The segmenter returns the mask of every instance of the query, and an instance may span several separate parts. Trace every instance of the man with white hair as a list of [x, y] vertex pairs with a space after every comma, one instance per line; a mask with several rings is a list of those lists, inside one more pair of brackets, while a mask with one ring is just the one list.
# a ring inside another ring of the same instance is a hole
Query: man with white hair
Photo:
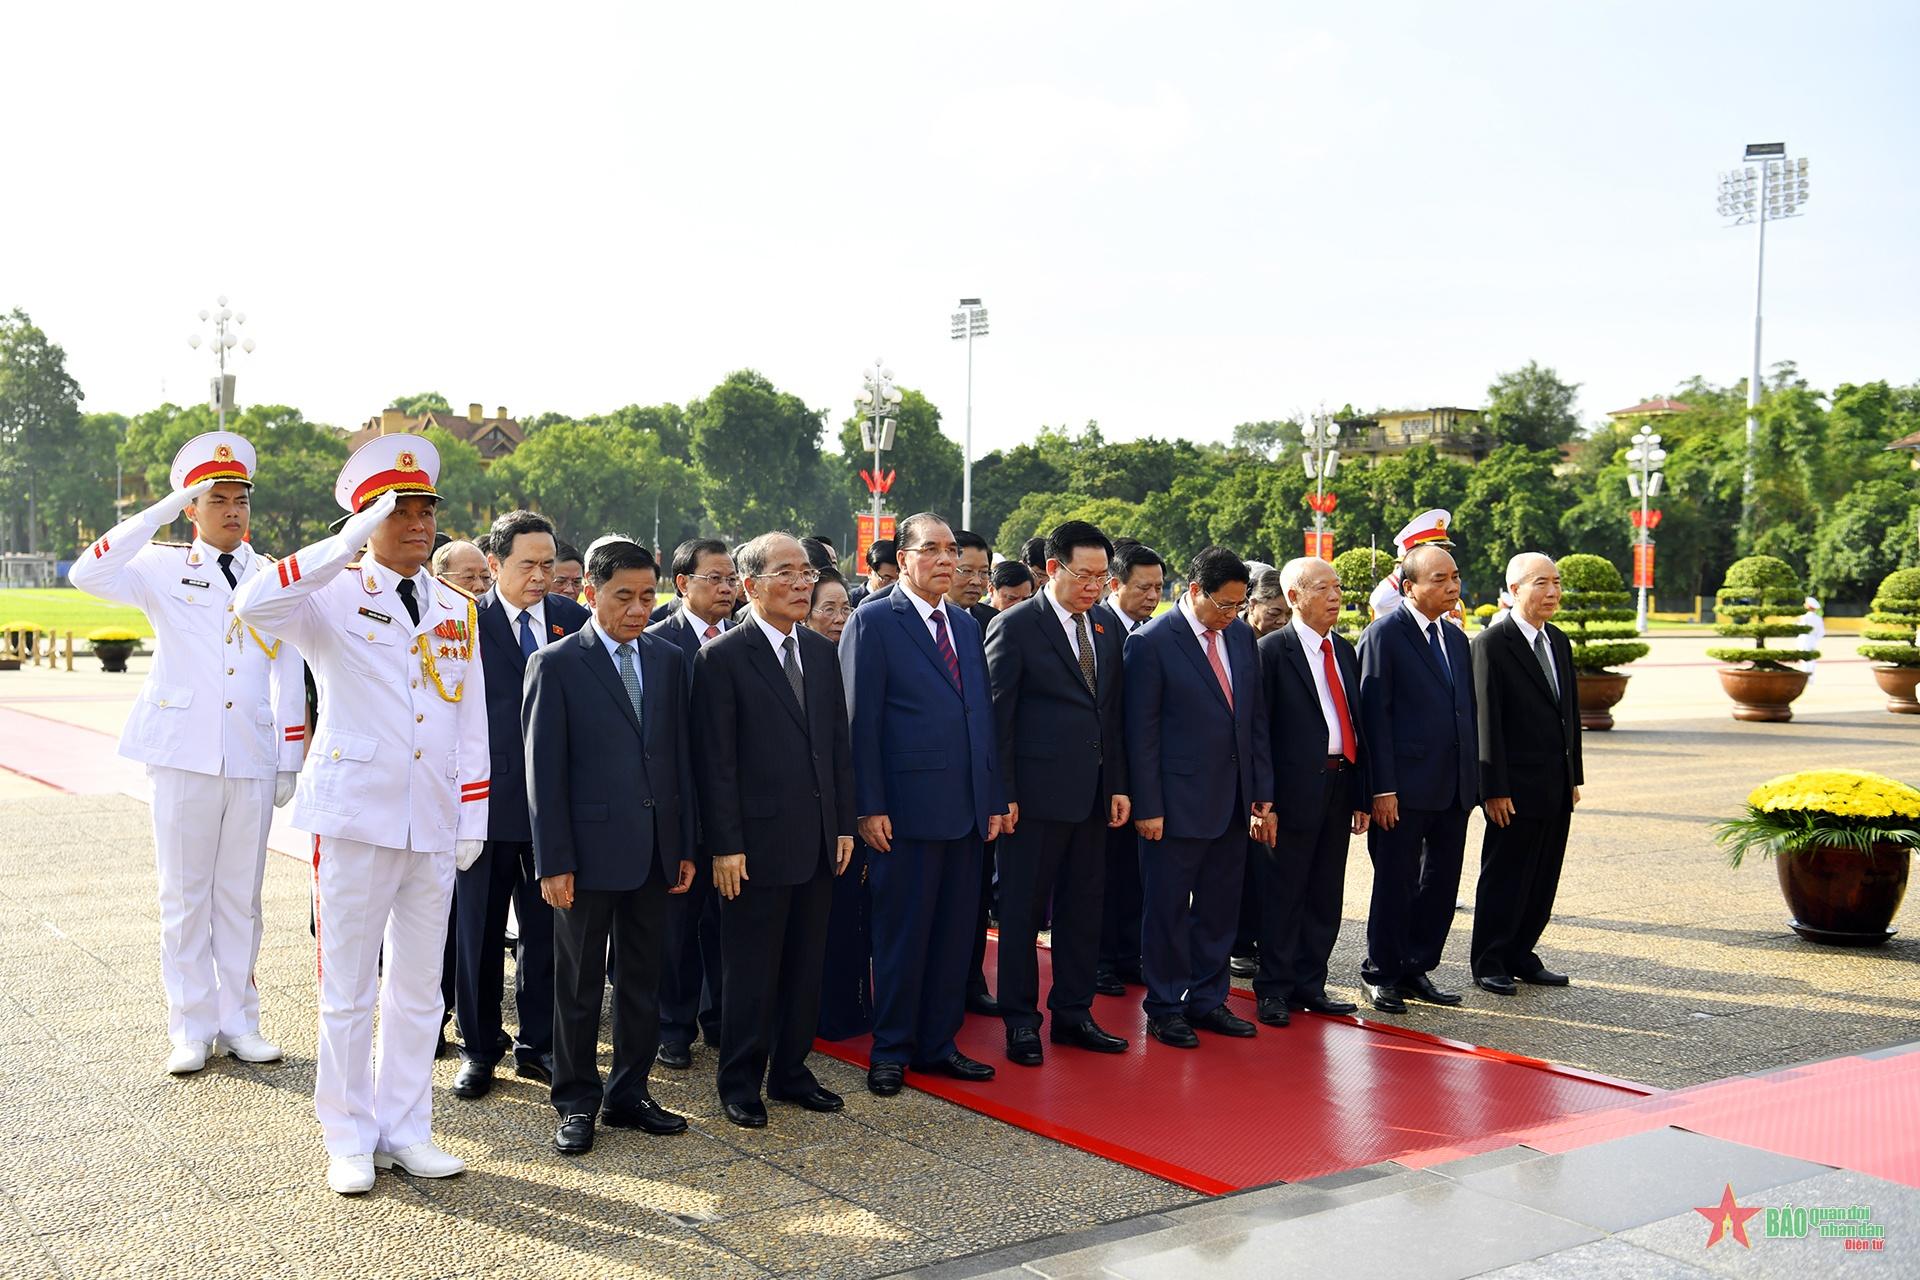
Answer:
[[1516, 982], [1563, 987], [1569, 978], [1547, 968], [1535, 949], [1552, 912], [1572, 815], [1583, 779], [1577, 684], [1569, 640], [1550, 620], [1560, 607], [1562, 588], [1557, 565], [1542, 553], [1523, 553], [1511, 559], [1504, 578], [1515, 602], [1511, 614], [1473, 637], [1471, 647], [1477, 710], [1480, 773], [1486, 821], [1470, 951], [1474, 980], [1484, 991], [1509, 996], [1517, 992]]

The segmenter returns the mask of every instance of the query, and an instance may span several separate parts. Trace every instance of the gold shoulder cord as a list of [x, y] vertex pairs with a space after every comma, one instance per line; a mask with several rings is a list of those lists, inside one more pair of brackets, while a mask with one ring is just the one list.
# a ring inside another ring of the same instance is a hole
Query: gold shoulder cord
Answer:
[[[443, 699], [450, 703], [460, 703], [464, 692], [464, 681], [458, 684], [450, 695], [446, 689], [437, 670], [437, 664], [429, 638], [433, 634], [429, 631], [419, 642], [421, 664], [423, 672]], [[477, 642], [477, 605], [470, 596], [467, 600], [467, 630], [468, 640], [462, 657], [470, 661], [474, 656], [474, 647]]]
[[248, 633], [270, 661], [276, 659], [282, 643], [281, 639], [276, 639], [271, 647], [251, 625], [242, 623], [237, 617], [230, 624], [227, 637], [230, 641], [243, 625]]

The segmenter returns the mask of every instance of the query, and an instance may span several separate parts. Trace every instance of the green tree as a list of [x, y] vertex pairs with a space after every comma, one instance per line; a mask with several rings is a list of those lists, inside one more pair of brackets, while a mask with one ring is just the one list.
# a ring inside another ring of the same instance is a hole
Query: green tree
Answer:
[[394, 398], [391, 406], [410, 416], [417, 417], [430, 412], [451, 413], [452, 407], [448, 400], [439, 392], [427, 392]]
[[1285, 461], [1297, 457], [1304, 447], [1303, 427], [1299, 422], [1291, 420], [1265, 420], [1236, 424], [1232, 431], [1231, 446], [1234, 450], [1246, 453], [1267, 461]]
[[1916, 534], [1920, 519], [1920, 495], [1909, 480], [1885, 478], [1866, 481], [1840, 498], [1820, 522], [1812, 550], [1810, 579], [1813, 591], [1830, 606], [1835, 600], [1862, 601], [1869, 599], [1875, 584], [1893, 571], [1920, 565], [1920, 555], [1916, 555]]
[[633, 428], [603, 427], [584, 422], [564, 421], [552, 424], [493, 465], [489, 474], [501, 502], [540, 511], [553, 521], [562, 537], [584, 549], [596, 536], [617, 531], [645, 542], [651, 542], [656, 501], [660, 515], [661, 542], [666, 550], [700, 528], [699, 486], [687, 464], [663, 455], [656, 437]]
[[496, 488], [476, 447], [441, 427], [431, 425], [421, 434], [439, 451], [440, 471], [436, 486], [441, 498], [437, 514], [438, 526], [452, 536], [469, 540], [486, 530], [497, 510]]
[[49, 540], [49, 531], [83, 520], [90, 500], [76, 500], [72, 493], [55, 496], [53, 479], [86, 444], [78, 405], [84, 394], [65, 368], [65, 352], [20, 309], [0, 317], [0, 550], [38, 552]]
[[1522, 368], [1499, 375], [1488, 388], [1488, 404], [1485, 416], [1488, 431], [1496, 444], [1518, 444], [1530, 449], [1553, 450], [1573, 439], [1579, 428], [1573, 408], [1579, 384], [1563, 382], [1554, 370], [1530, 361]]
[[343, 514], [334, 497], [335, 482], [348, 454], [344, 435], [331, 427], [307, 421], [299, 411], [282, 406], [253, 406], [228, 425], [254, 443], [258, 459], [251, 524], [253, 545], [269, 554], [286, 555], [327, 535], [329, 522]]
[[[896, 482], [886, 498], [888, 509], [902, 515], [931, 509], [956, 522], [960, 521], [963, 459], [960, 446], [942, 432], [940, 411], [920, 391], [900, 387], [902, 398], [895, 415], [897, 423], [893, 452], [883, 455], [885, 469], [896, 472]], [[870, 509], [871, 495], [859, 472], [873, 469], [873, 454], [863, 446], [863, 418], [857, 415], [844, 420], [839, 432], [839, 457], [834, 472], [841, 507], [857, 512]], [[976, 500], [976, 519], [981, 510]]]
[[781, 391], [759, 372], [743, 369], [728, 376], [703, 399], [689, 406], [692, 456], [708, 521], [731, 542], [779, 528], [799, 529], [821, 510], [819, 459], [823, 414], [808, 408], [797, 396]]
[[1493, 600], [1504, 583], [1506, 565], [1514, 555], [1531, 550], [1552, 554], [1559, 543], [1560, 519], [1568, 501], [1562, 484], [1553, 472], [1552, 456], [1514, 444], [1502, 445], [1470, 472], [1460, 522], [1465, 524], [1465, 539], [1455, 553], [1477, 599]]

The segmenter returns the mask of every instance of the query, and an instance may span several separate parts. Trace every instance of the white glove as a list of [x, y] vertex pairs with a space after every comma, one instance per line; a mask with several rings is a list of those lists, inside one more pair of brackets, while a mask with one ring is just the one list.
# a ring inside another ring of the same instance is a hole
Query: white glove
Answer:
[[180, 490], [174, 491], [144, 510], [140, 515], [158, 527], [170, 523], [180, 515], [186, 507], [213, 488], [216, 481], [209, 479]]
[[456, 867], [458, 871], [468, 870], [478, 859], [484, 849], [485, 842], [482, 840], [468, 839], [457, 840], [455, 849]]
[[344, 522], [338, 536], [348, 542], [356, 549], [364, 545], [374, 529], [396, 509], [399, 495], [390, 490]]
[[274, 807], [284, 807], [294, 796], [298, 775], [297, 771], [280, 771], [275, 775]]

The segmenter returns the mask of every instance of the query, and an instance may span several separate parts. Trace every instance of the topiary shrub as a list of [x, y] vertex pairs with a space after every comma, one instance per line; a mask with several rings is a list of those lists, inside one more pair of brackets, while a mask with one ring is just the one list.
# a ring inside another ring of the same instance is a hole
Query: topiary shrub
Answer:
[[1754, 670], [1787, 670], [1786, 663], [1817, 660], [1820, 651], [1808, 649], [1767, 648], [1767, 640], [1800, 636], [1807, 628], [1800, 620], [1805, 596], [1799, 577], [1785, 561], [1764, 554], [1741, 558], [1729, 567], [1722, 588], [1716, 593], [1717, 635], [1753, 640], [1752, 646], [1708, 648], [1708, 656], [1725, 663], [1748, 664]]
[[1389, 552], [1363, 546], [1352, 548], [1337, 555], [1332, 562], [1342, 584], [1342, 611], [1339, 617], [1338, 630], [1349, 636], [1355, 635], [1371, 621], [1368, 599], [1379, 582], [1393, 572], [1396, 563]]
[[1576, 673], [1601, 675], [1614, 666], [1639, 659], [1650, 653], [1650, 646], [1639, 639], [1631, 596], [1617, 567], [1604, 557], [1588, 554], [1570, 554], [1557, 561], [1563, 587], [1562, 606], [1553, 621], [1568, 633]]
[[1869, 642], [1858, 646], [1858, 653], [1869, 660], [1901, 667], [1920, 667], [1920, 644], [1916, 644], [1916, 632], [1920, 630], [1920, 568], [1896, 570], [1883, 579], [1871, 604], [1861, 635]]

